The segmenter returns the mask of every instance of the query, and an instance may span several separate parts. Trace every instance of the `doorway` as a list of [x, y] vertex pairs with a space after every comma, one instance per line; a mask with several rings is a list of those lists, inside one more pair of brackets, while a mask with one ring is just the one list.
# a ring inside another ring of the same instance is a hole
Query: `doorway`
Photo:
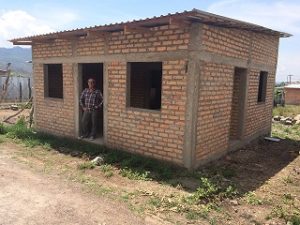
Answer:
[[[81, 95], [82, 91], [86, 88], [88, 88], [88, 79], [92, 78], [93, 79], [95, 80], [95, 85], [96, 89], [100, 90], [103, 96], [103, 63], [82, 63], [77, 65], [80, 67], [78, 68], [79, 74], [79, 96]], [[97, 124], [97, 128], [96, 141], [101, 139], [102, 141], [103, 135], [103, 104], [100, 110], [99, 109]], [[79, 109], [79, 130], [81, 134], [82, 132], [82, 125], [81, 123], [83, 112], [80, 106]]]
[[230, 141], [237, 141], [242, 139], [243, 135], [244, 126], [245, 104], [246, 94], [247, 84], [246, 86], [247, 80], [247, 69], [243, 68], [240, 68], [236, 67], [234, 71], [233, 85], [232, 102], [231, 114], [230, 127], [230, 132], [229, 137]]

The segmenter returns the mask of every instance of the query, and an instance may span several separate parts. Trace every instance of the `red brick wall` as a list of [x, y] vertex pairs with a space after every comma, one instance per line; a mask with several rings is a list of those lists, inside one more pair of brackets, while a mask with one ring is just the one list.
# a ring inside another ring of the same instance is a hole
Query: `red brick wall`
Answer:
[[199, 160], [209, 157], [210, 154], [214, 154], [225, 151], [228, 147], [228, 141], [229, 137], [232, 94], [233, 80], [234, 68], [233, 66], [210, 63], [203, 63], [201, 67], [199, 100], [198, 105], [197, 135], [196, 152], [196, 159]]
[[71, 42], [67, 40], [63, 40], [59, 39], [52, 42], [46, 43], [36, 43], [32, 45], [32, 58], [34, 59], [41, 58], [60, 57], [68, 57], [72, 56], [72, 46]]
[[[268, 132], [271, 128], [271, 119], [273, 90], [275, 79], [275, 72], [277, 61], [277, 54], [279, 37], [253, 33], [246, 31], [242, 31], [209, 26], [205, 25], [203, 29], [203, 37], [202, 48], [208, 52], [223, 56], [227, 56], [247, 60], [251, 60], [256, 65], [264, 66], [272, 68], [268, 73], [266, 101], [262, 103], [257, 103], [259, 78], [260, 70], [251, 68], [248, 71], [249, 80], [248, 85], [248, 97], [246, 100], [247, 108], [244, 127], [244, 139], [250, 138], [261, 132]], [[201, 81], [200, 86], [200, 92], [198, 106], [197, 138], [196, 149], [196, 161], [208, 160], [212, 154], [218, 154], [226, 151], [229, 145], [230, 133], [230, 114], [235, 113], [232, 109], [232, 90], [234, 82], [234, 66], [209, 63], [204, 63], [203, 65], [200, 77]], [[234, 129], [232, 126], [231, 130], [234, 135]]]
[[109, 63], [108, 74], [109, 85], [108, 90], [108, 144], [111, 146], [128, 150], [138, 153], [182, 164], [182, 155], [185, 120], [186, 83], [185, 60], [178, 60], [174, 61], [163, 61], [162, 91], [162, 106], [161, 111], [149, 110], [132, 110], [126, 107], [126, 63], [122, 62], [115, 62]]
[[251, 57], [254, 62], [266, 65], [274, 66], [274, 69], [277, 63], [277, 54], [279, 41], [279, 37], [267, 35], [265, 34], [254, 33], [253, 38], [253, 44]]
[[98, 37], [100, 38], [83, 39], [78, 41], [76, 45], [75, 46], [75, 51], [77, 56], [88, 56], [92, 55], [92, 56], [105, 54], [104, 53], [105, 49], [105, 41], [104, 37]]
[[240, 74], [234, 74], [233, 77], [234, 77], [233, 86], [232, 100], [231, 107], [230, 129], [230, 135], [229, 139], [234, 140], [239, 138], [239, 132], [238, 134], [239, 128], [239, 117], [240, 113], [239, 106], [239, 101], [241, 97], [241, 79]]
[[271, 70], [268, 74], [267, 87], [266, 94], [266, 98], [265, 102], [257, 103], [258, 94], [259, 78], [260, 70], [252, 69], [249, 74], [249, 86], [247, 104], [246, 124], [245, 129], [245, 136], [248, 137], [255, 134], [259, 131], [269, 129], [270, 132], [271, 126], [271, 119], [273, 103], [273, 89], [275, 82], [275, 74]]
[[[160, 111], [154, 111], [130, 109], [126, 107], [126, 82], [127, 64], [125, 56], [121, 61], [116, 60], [104, 63], [108, 69], [107, 141], [110, 146], [124, 149], [181, 164], [183, 163], [183, 150], [185, 125], [187, 86], [187, 60], [182, 55], [182, 59], [175, 60], [163, 60], [162, 95], [162, 105]], [[245, 136], [249, 137], [270, 126], [270, 118], [272, 106], [272, 90], [274, 83], [274, 74], [277, 57], [277, 51], [278, 37], [269, 36], [231, 29], [220, 28], [204, 25], [201, 49], [220, 56], [226, 56], [248, 61], [251, 57], [254, 63], [274, 67], [273, 71], [269, 71], [266, 103], [257, 104], [259, 70], [250, 69], [249, 78], [249, 92], [247, 102], [248, 108], [245, 127]], [[33, 44], [33, 60], [41, 60], [56, 57], [55, 61], [60, 62], [59, 58], [65, 59], [77, 56], [100, 56], [104, 54], [111, 56], [118, 54], [118, 58], [127, 53], [155, 53], [188, 50], [190, 42], [190, 27], [181, 28], [171, 25], [151, 28], [152, 32], [134, 33], [115, 32], [104, 37], [85, 39], [80, 39], [76, 41], [56, 40], [52, 43]], [[225, 152], [228, 147], [232, 102], [234, 66], [214, 63], [203, 62], [200, 73], [199, 103], [197, 121], [196, 161], [209, 158], [213, 154]], [[64, 96], [63, 100], [44, 98], [43, 69], [43, 64], [34, 63], [34, 73], [36, 92], [36, 127], [54, 134], [75, 136], [75, 117], [73, 73], [72, 64], [63, 62], [64, 80]]]
[[203, 39], [202, 44], [204, 49], [209, 52], [218, 54], [231, 57], [243, 59], [248, 59], [249, 55], [249, 50], [251, 43], [251, 33], [247, 31], [243, 31], [235, 29], [229, 29], [218, 27], [214, 27], [206, 25], [203, 28]]
[[300, 88], [285, 88], [285, 103], [287, 104], [296, 105], [300, 105]]
[[116, 32], [109, 36], [108, 43], [108, 53], [112, 54], [117, 53], [126, 53], [149, 52], [159, 52], [179, 50], [184, 50], [188, 48], [190, 34], [189, 33], [189, 27], [185, 28], [179, 28], [176, 26], [169, 25], [171, 26], [163, 26], [154, 28], [150, 28], [151, 32], [137, 33], [128, 33], [123, 36], [123, 32]]
[[205, 25], [203, 28], [203, 39], [202, 43], [205, 50], [209, 52], [231, 57], [249, 60], [250, 48], [251, 50], [251, 57], [254, 63], [275, 66], [277, 62], [277, 53], [279, 41], [279, 36], [272, 36], [264, 34], [256, 33], [234, 29], [230, 29]]
[[44, 83], [43, 64], [34, 64], [33, 71], [34, 76], [35, 104], [35, 119], [36, 123], [35, 125], [38, 129], [43, 131], [65, 136], [75, 136], [75, 130], [74, 123], [75, 125], [74, 110], [74, 90], [73, 83], [72, 64], [68, 64], [64, 63], [63, 66], [63, 75], [64, 73], [63, 82], [63, 99], [53, 98], [44, 98]]

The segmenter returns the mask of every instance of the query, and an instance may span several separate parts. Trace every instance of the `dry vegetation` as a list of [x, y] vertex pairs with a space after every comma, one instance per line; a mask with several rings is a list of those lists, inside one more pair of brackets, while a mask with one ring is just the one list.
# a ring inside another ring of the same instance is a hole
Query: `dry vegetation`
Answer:
[[[15, 159], [43, 173], [58, 175], [71, 181], [81, 183], [83, 188], [88, 190], [92, 193], [125, 202], [133, 211], [141, 216], [150, 215], [162, 223], [179, 224], [285, 224], [300, 225], [300, 220], [300, 129], [299, 125], [288, 126], [277, 123], [273, 125], [273, 135], [283, 139], [278, 143], [268, 142], [262, 139], [254, 142], [232, 154], [192, 173], [161, 162], [85, 143], [75, 140], [64, 139], [34, 132], [26, 127], [24, 121], [20, 120], [15, 126], [0, 126], [0, 145], [8, 145], [17, 146], [15, 151], [11, 153]], [[100, 154], [104, 157], [104, 163], [98, 167], [89, 160]], [[287, 113], [298, 112], [297, 109], [289, 109]], [[281, 112], [287, 109], [275, 109]]]

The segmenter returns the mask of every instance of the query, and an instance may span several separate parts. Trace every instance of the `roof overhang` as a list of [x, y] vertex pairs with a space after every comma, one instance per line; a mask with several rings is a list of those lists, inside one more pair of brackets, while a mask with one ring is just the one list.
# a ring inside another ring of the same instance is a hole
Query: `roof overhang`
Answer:
[[18, 38], [10, 40], [14, 45], [31, 45], [36, 42], [50, 42], [56, 39], [71, 39], [86, 38], [98, 36], [104, 36], [109, 33], [122, 31], [126, 33], [131, 32], [149, 32], [151, 28], [166, 25], [171, 25], [171, 24], [180, 26], [185, 25], [192, 23], [199, 23], [221, 27], [238, 29], [273, 35], [280, 37], [288, 37], [293, 36], [290, 34], [273, 30], [262, 26], [233, 19], [221, 16], [196, 9], [189, 11], [185, 11], [181, 13], [170, 14], [166, 15], [162, 15], [158, 17], [148, 18], [144, 19], [112, 24], [108, 24], [100, 26], [89, 27], [78, 29], [72, 30], [68, 30], [41, 35], [31, 36], [22, 38]]

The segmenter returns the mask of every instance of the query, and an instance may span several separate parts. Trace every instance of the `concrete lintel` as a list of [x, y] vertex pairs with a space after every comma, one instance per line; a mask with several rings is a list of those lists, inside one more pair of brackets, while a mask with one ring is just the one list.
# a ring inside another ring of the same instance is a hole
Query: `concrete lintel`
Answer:
[[274, 71], [274, 66], [270, 65], [266, 65], [253, 62], [252, 60], [240, 59], [227, 56], [223, 56], [215, 53], [208, 52], [204, 50], [199, 50], [201, 51], [192, 51], [191, 54], [194, 58], [196, 58], [201, 61], [215, 63], [229, 65], [237, 67], [246, 68], [252, 68], [264, 71]]
[[144, 62], [156, 60], [157, 61], [175, 60], [180, 59], [187, 59], [188, 57], [188, 51], [186, 50], [177, 50], [179, 51], [169, 52], [161, 52], [141, 53], [111, 54], [107, 54], [95, 56], [83, 56], [57, 57], [53, 57], [41, 58], [33, 59], [34, 63], [86, 63], [101, 62], [124, 61], [135, 61]]

